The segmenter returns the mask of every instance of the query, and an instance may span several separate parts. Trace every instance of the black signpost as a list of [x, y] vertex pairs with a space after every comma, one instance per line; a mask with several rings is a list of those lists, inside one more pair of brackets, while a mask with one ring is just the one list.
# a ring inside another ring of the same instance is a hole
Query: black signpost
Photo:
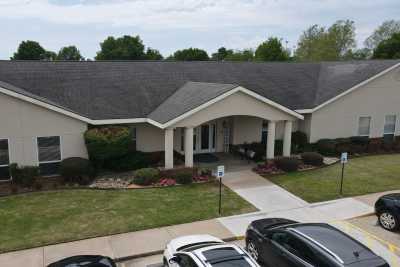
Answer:
[[224, 175], [224, 166], [222, 165], [217, 167], [217, 176], [219, 179], [219, 215], [223, 214], [222, 213], [222, 178]]
[[344, 175], [344, 171], [345, 165], [348, 161], [348, 154], [347, 152], [343, 152], [341, 155], [341, 162], [342, 166], [341, 175], [340, 192], [341, 197], [343, 194], [343, 187]]

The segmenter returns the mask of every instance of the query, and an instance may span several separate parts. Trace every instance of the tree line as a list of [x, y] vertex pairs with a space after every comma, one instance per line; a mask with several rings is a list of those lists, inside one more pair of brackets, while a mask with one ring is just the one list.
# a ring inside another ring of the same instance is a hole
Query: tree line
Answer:
[[[207, 60], [224, 61], [325, 61], [363, 59], [400, 59], [400, 21], [392, 20], [385, 21], [378, 27], [373, 32], [364, 42], [364, 47], [357, 49], [355, 37], [355, 26], [352, 20], [339, 20], [328, 27], [313, 25], [308, 28], [301, 34], [296, 48], [290, 49], [284, 46], [281, 39], [277, 37], [270, 37], [264, 42], [258, 45], [256, 49], [233, 50], [222, 47], [210, 56], [206, 51], [198, 48], [191, 48], [178, 50], [168, 57], [164, 59], [159, 51], [150, 47], [146, 47], [139, 36], [124, 36], [116, 38], [111, 36], [100, 43], [100, 49], [94, 59], [99, 60], [165, 60], [188, 61], [203, 61]], [[78, 61], [85, 60], [77, 47], [72, 45], [61, 48], [58, 53], [44, 49], [38, 42], [28, 40], [21, 42], [17, 50], [11, 58], [13, 60], [71, 60]]]

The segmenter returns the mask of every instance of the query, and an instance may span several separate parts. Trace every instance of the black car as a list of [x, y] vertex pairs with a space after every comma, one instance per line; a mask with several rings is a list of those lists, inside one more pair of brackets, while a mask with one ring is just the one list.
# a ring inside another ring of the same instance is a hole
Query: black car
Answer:
[[400, 193], [391, 194], [385, 195], [379, 198], [375, 204], [375, 212], [378, 217], [379, 222], [382, 227], [388, 230], [393, 231], [399, 230], [400, 224]]
[[115, 263], [111, 258], [98, 255], [78, 255], [80, 256], [75, 256], [63, 259], [59, 261], [52, 263], [46, 267], [82, 267], [80, 266], [87, 267], [116, 267]]
[[299, 223], [291, 220], [279, 218], [271, 218], [253, 221], [249, 226], [246, 232], [246, 248], [250, 255], [261, 264], [271, 267], [341, 267], [345, 266], [354, 267], [389, 267], [385, 260], [375, 254], [369, 249], [346, 234], [327, 224], [321, 223]]

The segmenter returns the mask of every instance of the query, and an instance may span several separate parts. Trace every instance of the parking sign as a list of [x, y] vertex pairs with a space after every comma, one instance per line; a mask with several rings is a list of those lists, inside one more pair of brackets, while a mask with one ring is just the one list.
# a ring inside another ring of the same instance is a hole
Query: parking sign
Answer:
[[222, 166], [218, 166], [217, 169], [217, 176], [218, 178], [222, 178], [224, 175], [224, 165], [220, 165]]
[[343, 152], [341, 155], [341, 163], [344, 164], [348, 162], [348, 153], [347, 152]]

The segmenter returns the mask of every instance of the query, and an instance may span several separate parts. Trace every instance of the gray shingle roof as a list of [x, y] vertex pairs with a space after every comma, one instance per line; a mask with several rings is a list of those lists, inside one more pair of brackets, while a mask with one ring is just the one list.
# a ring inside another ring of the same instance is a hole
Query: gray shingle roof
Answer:
[[[0, 61], [0, 81], [7, 83], [10, 90], [31, 95], [64, 108], [91, 119], [119, 119], [152, 117], [164, 121], [198, 105], [211, 98], [235, 84], [255, 92], [292, 110], [312, 108], [341, 93], [361, 82], [400, 62], [392, 60], [378, 60], [376, 61], [328, 62], [316, 63], [261, 63], [239, 62], [194, 62], [126, 61], [66, 62], [21, 61]], [[170, 110], [180, 102], [171, 96], [182, 98], [179, 109]], [[207, 87], [205, 83], [215, 84]]]
[[212, 83], [188, 82], [180, 88], [168, 98], [148, 116], [151, 119], [156, 121], [160, 123], [165, 123], [189, 111], [195, 107], [197, 107], [222, 94], [234, 88], [239, 87], [236, 85], [228, 84]]

